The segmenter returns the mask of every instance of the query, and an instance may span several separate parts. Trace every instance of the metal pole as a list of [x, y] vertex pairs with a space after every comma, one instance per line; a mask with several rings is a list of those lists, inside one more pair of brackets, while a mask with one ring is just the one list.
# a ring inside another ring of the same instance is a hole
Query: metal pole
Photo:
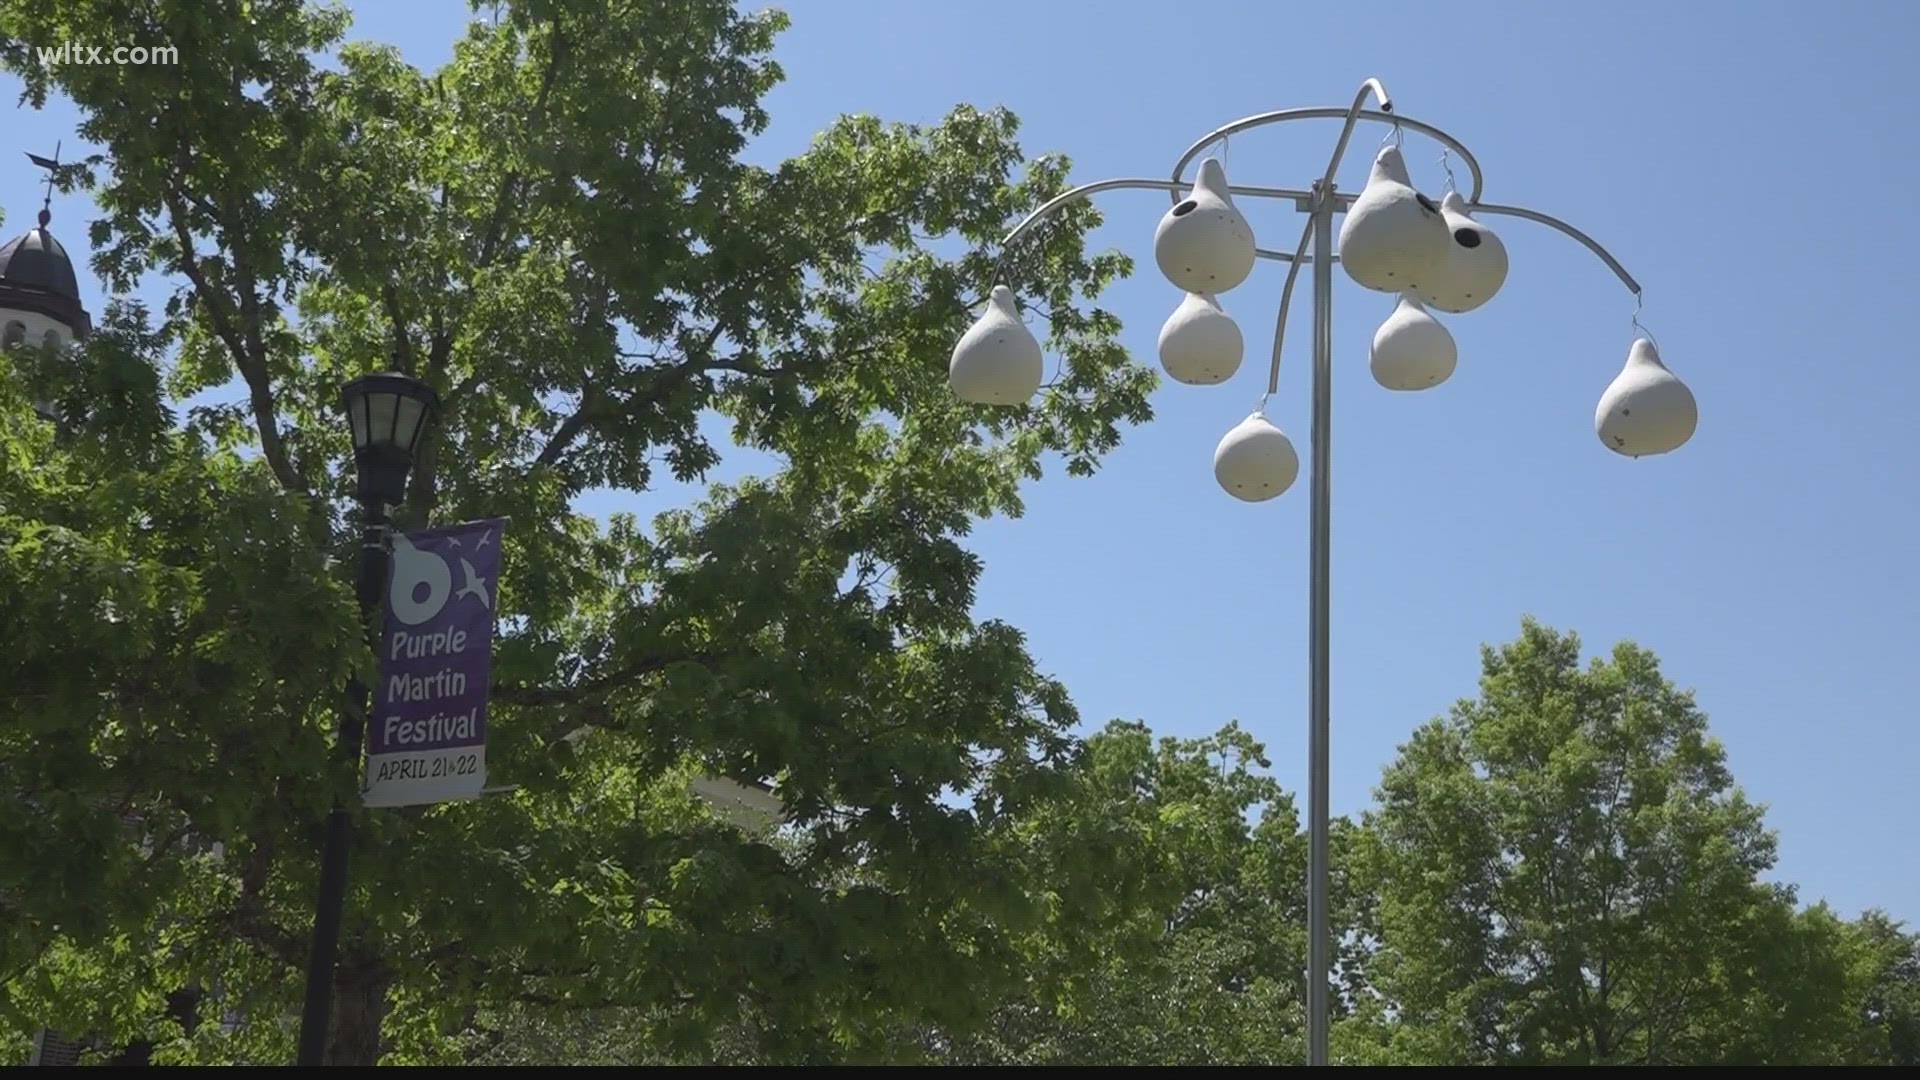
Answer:
[[1314, 328], [1311, 425], [1310, 586], [1309, 818], [1310, 856], [1308, 891], [1309, 950], [1307, 992], [1309, 1066], [1328, 1065], [1330, 945], [1329, 912], [1329, 700], [1330, 440], [1332, 341], [1331, 328], [1334, 185], [1328, 180], [1316, 184], [1313, 217]]
[[[335, 966], [344, 913], [353, 810], [337, 801], [327, 819], [316, 912], [302, 1014], [297, 1063], [301, 1066], [323, 1066], [329, 1034]], [[378, 633], [379, 609], [388, 577], [388, 517], [384, 505], [363, 502], [362, 557], [356, 591], [363, 626], [370, 640]], [[365, 716], [370, 706], [370, 690], [356, 678], [349, 683], [347, 699], [339, 714], [336, 750], [340, 759], [357, 773], [360, 767]]]

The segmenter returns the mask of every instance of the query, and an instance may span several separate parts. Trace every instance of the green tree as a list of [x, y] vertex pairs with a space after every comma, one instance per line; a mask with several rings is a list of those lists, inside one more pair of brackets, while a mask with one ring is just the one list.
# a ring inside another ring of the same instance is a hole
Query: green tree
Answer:
[[1020, 843], [1038, 878], [1049, 883], [1048, 903], [1081, 915], [1072, 924], [1043, 926], [1030, 945], [1035, 965], [1029, 986], [996, 1009], [993, 1023], [976, 1037], [942, 1038], [948, 1059], [961, 1063], [1050, 1064], [1201, 1064], [1283, 1060], [1300, 1031], [1299, 993], [1305, 849], [1291, 801], [1263, 771], [1267, 764], [1259, 744], [1235, 725], [1201, 740], [1158, 739], [1139, 722], [1114, 722], [1090, 740], [1074, 787], [1022, 821]]
[[[1269, 776], [1263, 747], [1235, 724], [1201, 739], [1154, 739], [1140, 722], [1115, 722], [1089, 739], [1083, 765], [1067, 792], [1030, 812], [1018, 833], [1040, 880], [1060, 883], [1059, 908], [1082, 914], [1070, 927], [1046, 926], [1028, 950], [1036, 961], [1026, 992], [1009, 998], [985, 1030], [943, 1043], [944, 1059], [960, 1063], [1217, 1065], [1296, 1062], [1303, 1054], [1307, 844], [1292, 798]], [[1337, 874], [1333, 899], [1336, 936], [1355, 924], [1357, 906], [1349, 875]], [[1337, 821], [1332, 845], [1343, 866], [1354, 839], [1346, 821]], [[1359, 955], [1341, 954], [1343, 974], [1357, 980]]]
[[1735, 783], [1691, 696], [1664, 679], [1652, 654], [1627, 642], [1582, 670], [1579, 639], [1527, 620], [1517, 642], [1483, 650], [1480, 695], [1418, 730], [1386, 771], [1368, 832], [1366, 873], [1377, 892], [1372, 1010], [1397, 1022], [1349, 1032], [1354, 1058], [1464, 1064], [1780, 1064], [1844, 1062], [1853, 1040], [1845, 927], [1822, 907], [1796, 913], [1791, 888], [1759, 880], [1774, 862], [1775, 840]]
[[[362, 814], [330, 1055], [338, 1063], [451, 1060], [511, 1010], [639, 1009], [650, 1045], [689, 1048], [745, 1014], [763, 1060], [870, 1059], [906, 1020], [958, 1031], [982, 1020], [1001, 988], [1023, 986], [1022, 935], [1050, 918], [1003, 837], [1025, 806], [1058, 787], [1075, 716], [1062, 688], [1036, 671], [1014, 628], [970, 617], [978, 561], [962, 543], [974, 519], [1020, 510], [1019, 489], [1051, 457], [1084, 474], [1147, 409], [1152, 373], [1130, 362], [1093, 297], [1129, 263], [1083, 249], [1094, 210], [1068, 210], [1016, 258], [1011, 279], [1064, 363], [1033, 405], [1003, 412], [960, 405], [945, 389], [946, 356], [991, 282], [996, 240], [1017, 216], [1065, 187], [1064, 158], [1024, 159], [1011, 114], [960, 107], [930, 128], [843, 118], [801, 155], [767, 169], [740, 160], [780, 72], [768, 53], [786, 18], [714, 0], [529, 0], [481, 8], [444, 69], [426, 74], [382, 46], [346, 43], [342, 12], [285, 0], [0, 0], [0, 59], [35, 105], [64, 94], [102, 154], [61, 172], [97, 201], [94, 267], [116, 293], [163, 281], [164, 308], [123, 313], [77, 368], [122, 387], [121, 401], [71, 394], [77, 434], [56, 441], [25, 405], [66, 368], [9, 360], [0, 488], [0, 786], [9, 867], [0, 873], [0, 1020], [15, 1042], [40, 1023], [156, 1043], [158, 1061], [286, 1060], [312, 908], [321, 810], [355, 784], [327, 750], [342, 680], [371, 662], [353, 626], [347, 451], [333, 396], [355, 374], [397, 368], [437, 387], [447, 413], [415, 471], [403, 524], [508, 515], [490, 762], [516, 793], [436, 809]], [[714, 416], [781, 466], [653, 521], [600, 524], [572, 509], [588, 491], [646, 491], [657, 467], [694, 479], [718, 458], [700, 423]], [[776, 778], [792, 821], [784, 848], [721, 825], [686, 788], [696, 773]], [[39, 65], [32, 46], [66, 39], [178, 46], [178, 66]], [[201, 986], [236, 1025], [169, 1020], [164, 995]], [[239, 400], [170, 414], [183, 400], [230, 384]]]
[[[1292, 803], [1268, 775], [1261, 746], [1235, 724], [1200, 740], [1154, 739], [1142, 723], [1115, 721], [1088, 738], [1053, 795], [1023, 807], [1017, 824], [997, 837], [1031, 881], [1042, 883], [1041, 902], [1053, 917], [1032, 926], [1019, 942], [1028, 967], [1024, 983], [1001, 993], [986, 1024], [955, 1029], [908, 1018], [894, 1029], [888, 1058], [965, 1065], [1231, 1064], [1292, 1062], [1302, 1053], [1305, 844]], [[482, 1061], [518, 1064], [686, 1064], [661, 1052], [646, 1037], [646, 1018], [626, 1011], [563, 1022], [535, 1012], [516, 1017]], [[750, 1030], [736, 1025], [713, 1033], [699, 1060], [757, 1064]]]
[[1860, 975], [1859, 1016], [1862, 1026], [1862, 1056], [1867, 1063], [1910, 1066], [1920, 1064], [1920, 936], [1907, 932], [1901, 923], [1878, 910], [1866, 912], [1850, 927], [1859, 943], [1862, 960]]

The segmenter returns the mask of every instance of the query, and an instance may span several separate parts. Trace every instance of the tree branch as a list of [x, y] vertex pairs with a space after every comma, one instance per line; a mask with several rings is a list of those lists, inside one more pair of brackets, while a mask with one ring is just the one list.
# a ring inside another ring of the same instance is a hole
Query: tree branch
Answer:
[[[499, 245], [504, 238], [507, 217], [512, 208], [521, 202], [520, 188], [524, 178], [517, 172], [509, 171], [502, 178], [495, 195], [494, 208], [480, 246], [476, 262], [479, 267], [485, 267], [493, 263], [498, 254]], [[551, 95], [567, 50], [558, 19], [549, 21], [549, 59], [541, 84], [529, 113], [526, 127], [528, 131], [544, 121]]]
[[192, 831], [192, 822], [184, 821], [171, 830], [155, 844], [143, 860], [149, 868], [170, 852], [175, 845]]
[[589, 409], [594, 403], [596, 391], [591, 383], [583, 386], [580, 403], [572, 413], [566, 417], [535, 459], [533, 468], [554, 467], [571, 445], [585, 430], [589, 422], [588, 417]]
[[472, 1065], [504, 1043], [506, 1036], [504, 1029], [487, 1029], [476, 1027], [470, 1020], [468, 1026], [482, 1037], [482, 1042], [465, 1050], [463, 1056], [465, 1063]]
[[383, 287], [382, 294], [383, 306], [389, 318], [392, 330], [393, 348], [395, 362], [401, 372], [410, 376], [415, 375], [417, 369], [415, 352], [408, 324], [403, 311], [397, 285], [389, 283]]
[[724, 330], [724, 325], [717, 321], [708, 330], [698, 347], [678, 362], [648, 369], [651, 380], [647, 393], [638, 394], [609, 408], [602, 409], [602, 404], [592, 393], [584, 393], [580, 404], [563, 422], [535, 460], [534, 468], [556, 466], [574, 442], [596, 421], [622, 418], [660, 400], [664, 393], [695, 373], [718, 369], [721, 365], [710, 359], [713, 345]]
[[415, 956], [414, 960], [436, 963], [446, 959], [469, 955], [471, 945], [464, 939], [459, 939], [429, 949]]
[[584, 683], [559, 687], [534, 687], [493, 684], [490, 689], [491, 700], [532, 707], [576, 704], [587, 699], [630, 687], [647, 676], [679, 663], [696, 663], [711, 669], [728, 657], [717, 654], [689, 652], [661, 657], [652, 657], [629, 664], [610, 674]]
[[[248, 293], [237, 311], [232, 296], [215, 288], [199, 264], [180, 188], [170, 183], [164, 197], [173, 231], [180, 246], [179, 269], [187, 277], [219, 337], [248, 386], [250, 405], [264, 456], [280, 484], [291, 493], [308, 494], [306, 486], [291, 463], [277, 425], [277, 407], [274, 400], [257, 321], [257, 300]], [[249, 351], [250, 346], [261, 349], [258, 357]]]
[[230, 932], [263, 948], [276, 959], [289, 966], [299, 968], [307, 962], [308, 943], [297, 936], [275, 925], [262, 915], [251, 911], [237, 909], [226, 913], [209, 917], [201, 922], [214, 928]]
[[450, 410], [461, 400], [485, 383], [485, 378], [476, 372], [463, 379], [449, 390], [444, 400], [445, 406]]

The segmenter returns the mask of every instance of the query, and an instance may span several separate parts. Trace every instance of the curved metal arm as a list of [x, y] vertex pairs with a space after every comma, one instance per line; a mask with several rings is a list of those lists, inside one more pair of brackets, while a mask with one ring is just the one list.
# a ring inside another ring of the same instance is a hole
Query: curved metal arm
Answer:
[[[1192, 144], [1179, 160], [1172, 175], [1177, 182], [1187, 166], [1207, 147], [1220, 139], [1235, 133], [1266, 125], [1306, 119], [1344, 119], [1351, 113], [1348, 109], [1322, 107], [1282, 110], [1249, 116], [1220, 127]], [[1462, 160], [1471, 174], [1472, 184], [1468, 202], [1477, 202], [1483, 190], [1483, 175], [1479, 164], [1468, 149], [1456, 138], [1433, 126], [1389, 112], [1362, 110], [1352, 114], [1357, 118], [1393, 123], [1432, 138], [1444, 145]], [[1190, 185], [1182, 180], [1177, 189], [1183, 189]]]
[[[1138, 178], [1117, 178], [1092, 182], [1073, 188], [1054, 197], [1032, 212], [1001, 240], [1003, 247], [1016, 243], [1026, 232], [1066, 204], [1107, 190], [1130, 189], [1145, 189], [1183, 192], [1192, 187], [1190, 183], [1174, 180]], [[1309, 199], [1311, 192], [1294, 189], [1231, 185], [1228, 190], [1235, 196], [1289, 200]]]
[[[1385, 110], [1391, 106], [1377, 80], [1369, 80], [1356, 100], [1356, 108], [1345, 113], [1329, 109], [1289, 110], [1246, 118], [1220, 130], [1224, 132], [1292, 119], [1348, 117], [1349, 121], [1329, 171], [1335, 171], [1354, 122], [1362, 116], [1394, 120], [1444, 142], [1461, 156], [1474, 176], [1474, 197], [1468, 200], [1470, 212], [1518, 217], [1552, 227], [1587, 247], [1609, 267], [1632, 294], [1639, 296], [1642, 288], [1611, 253], [1579, 229], [1549, 215], [1523, 208], [1476, 202], [1481, 188], [1481, 174], [1477, 163], [1463, 146], [1446, 134], [1421, 123], [1381, 113], [1371, 114], [1357, 108], [1368, 93], [1375, 93]], [[996, 265], [995, 280], [1003, 283], [1005, 268], [1015, 246], [1030, 230], [1068, 204], [1108, 190], [1164, 190], [1173, 193], [1176, 199], [1191, 186], [1176, 175], [1175, 179], [1119, 178], [1090, 182], [1059, 194], [1032, 212], [1002, 239], [1002, 253]], [[1276, 319], [1267, 394], [1276, 394], [1286, 322], [1299, 269], [1312, 235], [1311, 220], [1293, 254], [1256, 247], [1256, 257], [1291, 263]], [[1315, 198], [1312, 192], [1293, 189], [1232, 185], [1228, 190], [1235, 196], [1288, 200], [1301, 204]], [[1337, 211], [1343, 211], [1358, 197], [1352, 193], [1329, 193]], [[1178, 170], [1182, 172], [1191, 158], [1214, 139], [1210, 137], [1195, 144], [1183, 158]]]
[[1358, 92], [1346, 116], [1341, 134], [1322, 179], [1322, 189], [1331, 189], [1337, 169], [1341, 162], [1353, 131], [1369, 93], [1373, 95], [1379, 104], [1381, 113], [1392, 113], [1392, 103], [1384, 87], [1377, 78], [1368, 78]]
[[[1002, 282], [1006, 265], [1014, 247], [1027, 232], [1066, 205], [1104, 191], [1127, 189], [1169, 190], [1178, 194], [1191, 186], [1180, 181], [1139, 178], [1116, 178], [1080, 185], [1052, 198], [1031, 213], [1002, 239], [1002, 253], [996, 265], [995, 280]], [[1229, 186], [1229, 192], [1236, 196], [1289, 200], [1298, 200], [1310, 197], [1310, 192], [1291, 189], [1245, 186]], [[1283, 260], [1291, 258], [1283, 253], [1256, 248], [1256, 256]]]
[[1564, 222], [1545, 214], [1522, 208], [1488, 204], [1470, 203], [1469, 210], [1475, 213], [1485, 213], [1518, 217], [1547, 225], [1558, 230], [1584, 245], [1603, 261], [1635, 296], [1640, 296], [1641, 286], [1610, 253], [1585, 233]]
[[1267, 393], [1268, 397], [1277, 393], [1283, 346], [1284, 333], [1294, 287], [1315, 227], [1314, 218], [1310, 215], [1295, 252], [1289, 259], [1291, 264], [1284, 285], [1274, 330]]

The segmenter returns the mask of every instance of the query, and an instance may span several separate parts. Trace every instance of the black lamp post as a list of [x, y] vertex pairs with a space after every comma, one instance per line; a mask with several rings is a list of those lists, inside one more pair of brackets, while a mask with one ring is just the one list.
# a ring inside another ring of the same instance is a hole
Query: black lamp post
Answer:
[[[440, 408], [439, 396], [428, 386], [398, 373], [381, 373], [357, 379], [343, 387], [343, 406], [351, 428], [357, 476], [356, 496], [362, 508], [363, 542], [357, 593], [363, 624], [370, 640], [378, 641], [380, 609], [388, 576], [388, 508], [402, 502], [415, 453]], [[343, 918], [351, 833], [351, 809], [336, 802], [327, 819], [316, 914], [299, 1039], [298, 1065], [323, 1065], [328, 1039], [337, 948]], [[349, 701], [339, 716], [337, 749], [340, 759], [357, 773], [360, 767], [365, 715], [370, 706], [369, 689], [355, 679], [348, 688]]]

